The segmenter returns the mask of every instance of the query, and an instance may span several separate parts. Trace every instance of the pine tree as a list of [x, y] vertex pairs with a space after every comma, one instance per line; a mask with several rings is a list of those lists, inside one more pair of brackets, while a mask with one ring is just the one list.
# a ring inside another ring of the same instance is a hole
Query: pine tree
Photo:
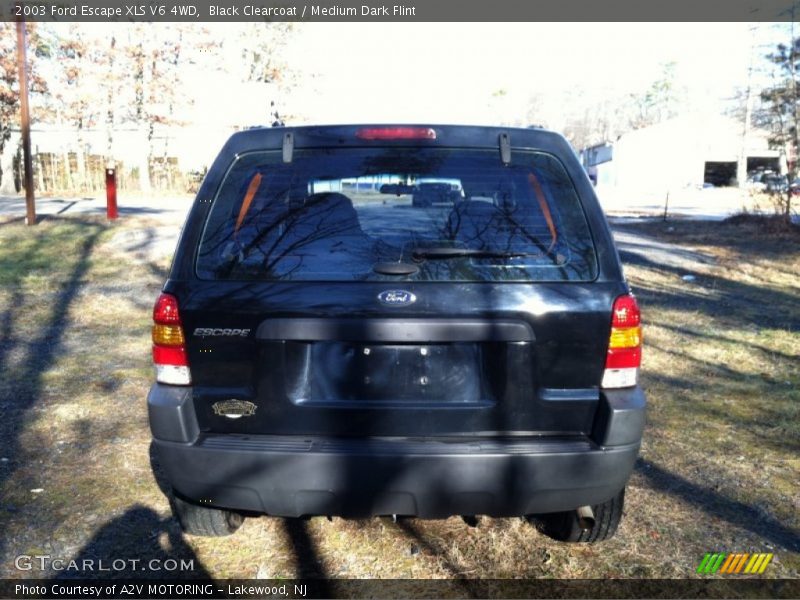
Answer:
[[[759, 121], [771, 129], [770, 142], [771, 146], [782, 151], [787, 160], [789, 182], [794, 181], [798, 174], [798, 157], [800, 157], [800, 82], [797, 78], [800, 74], [800, 37], [793, 39], [789, 45], [781, 44], [766, 57], [775, 68], [773, 86], [763, 90], [760, 94], [762, 105]], [[791, 189], [779, 199], [781, 213], [787, 221], [791, 220], [792, 204]]]

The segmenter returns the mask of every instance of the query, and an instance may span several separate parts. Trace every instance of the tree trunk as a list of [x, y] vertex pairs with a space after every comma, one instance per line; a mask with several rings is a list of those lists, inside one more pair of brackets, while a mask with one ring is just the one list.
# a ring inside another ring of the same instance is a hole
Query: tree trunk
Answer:
[[62, 184], [62, 190], [72, 190], [74, 187], [71, 169], [71, 162], [68, 149], [64, 149], [63, 153], [64, 167], [62, 173], [63, 173]]
[[151, 185], [149, 167], [149, 155], [150, 149], [149, 136], [145, 135], [145, 139], [138, 154], [139, 183], [140, 191], [143, 193], [150, 193], [151, 189]]
[[37, 157], [38, 167], [36, 171], [38, 186], [38, 191], [42, 192], [41, 191], [45, 189], [45, 162], [41, 154], [37, 152]]
[[[114, 140], [114, 123], [115, 81], [112, 77], [107, 82], [108, 87], [107, 100], [107, 109], [105, 122], [107, 147], [106, 150], [106, 163], [103, 167], [111, 167], [115, 166]], [[116, 39], [112, 36], [110, 42], [108, 72], [114, 73]]]
[[50, 153], [50, 181], [49, 190], [52, 192], [57, 186], [59, 181], [58, 174], [58, 168], [57, 157], [54, 153]]
[[78, 129], [77, 136], [76, 161], [77, 181], [78, 188], [82, 191], [86, 189], [87, 184], [85, 159], [83, 130], [81, 124]]

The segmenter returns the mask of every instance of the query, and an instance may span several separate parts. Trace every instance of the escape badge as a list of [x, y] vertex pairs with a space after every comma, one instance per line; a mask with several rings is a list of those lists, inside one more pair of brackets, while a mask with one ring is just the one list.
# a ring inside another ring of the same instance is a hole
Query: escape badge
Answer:
[[243, 400], [231, 399], [226, 401], [217, 402], [212, 405], [215, 414], [233, 419], [254, 415], [257, 407], [254, 403]]

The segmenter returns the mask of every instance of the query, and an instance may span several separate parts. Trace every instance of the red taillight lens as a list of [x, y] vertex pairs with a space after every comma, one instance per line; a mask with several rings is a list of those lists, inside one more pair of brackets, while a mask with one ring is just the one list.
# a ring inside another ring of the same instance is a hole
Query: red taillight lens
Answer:
[[183, 366], [187, 366], [188, 362], [184, 346], [172, 347], [153, 345], [153, 356], [154, 362], [158, 365]]
[[641, 347], [617, 349], [609, 348], [606, 360], [606, 369], [638, 368], [641, 364]]
[[640, 311], [634, 296], [629, 294], [617, 298], [614, 303], [612, 311], [612, 327], [619, 328], [635, 327], [640, 325]]
[[153, 359], [156, 369], [156, 380], [161, 383], [177, 385], [187, 385], [191, 383], [191, 379], [177, 299], [171, 294], [162, 293], [156, 301], [153, 313], [154, 325], [152, 330], [153, 350]]
[[641, 315], [636, 301], [632, 294], [617, 297], [612, 308], [612, 323], [602, 384], [602, 388], [618, 388], [635, 386], [638, 380], [638, 371], [641, 364], [642, 348]]
[[415, 127], [378, 127], [374, 128], [361, 128], [356, 133], [356, 138], [364, 140], [435, 140], [437, 136], [435, 130], [431, 128]]
[[158, 298], [155, 304], [153, 314], [153, 319], [156, 324], [167, 325], [180, 325], [181, 323], [178, 308], [178, 302], [174, 295], [162, 293]]

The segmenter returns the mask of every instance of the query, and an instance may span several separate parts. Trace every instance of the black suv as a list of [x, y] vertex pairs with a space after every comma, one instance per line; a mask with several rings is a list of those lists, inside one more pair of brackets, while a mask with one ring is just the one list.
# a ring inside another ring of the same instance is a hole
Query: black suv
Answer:
[[[456, 515], [526, 516], [548, 535], [564, 541], [597, 541], [613, 536], [621, 516], [625, 486], [636, 459], [644, 424], [645, 397], [636, 382], [642, 353], [639, 311], [623, 275], [610, 231], [590, 182], [566, 140], [546, 130], [455, 126], [385, 126], [376, 125], [254, 129], [232, 135], [205, 177], [181, 235], [170, 274], [154, 309], [153, 348], [157, 379], [147, 399], [156, 457], [172, 487], [171, 506], [186, 532], [205, 536], [233, 533], [247, 514], [265, 514], [285, 517], [402, 515], [436, 519]], [[414, 203], [420, 182], [458, 192], [459, 201]]]

